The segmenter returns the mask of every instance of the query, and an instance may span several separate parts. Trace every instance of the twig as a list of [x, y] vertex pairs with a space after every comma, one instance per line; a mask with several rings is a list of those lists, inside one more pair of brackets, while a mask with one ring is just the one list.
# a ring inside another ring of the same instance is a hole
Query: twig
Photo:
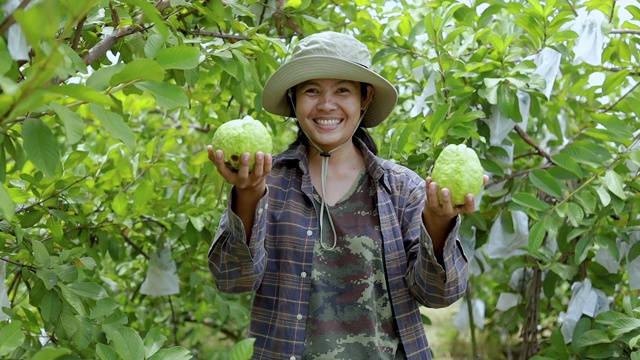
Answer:
[[0, 260], [20, 267], [24, 267], [29, 269], [30, 271], [35, 272], [36, 270], [37, 269], [33, 266], [25, 264], [18, 262], [2, 257], [0, 257]]
[[613, 23], [612, 22], [614, 18], [615, 9], [616, 5], [616, 0], [613, 0], [612, 2], [610, 15], [609, 16], [609, 23]]
[[630, 29], [615, 29], [610, 31], [611, 34], [625, 34], [640, 35], [640, 30]]
[[174, 336], [174, 345], [178, 346], [179, 345], [178, 338], [178, 322], [173, 304], [171, 298], [171, 294], [167, 296], [169, 303], [170, 307], [172, 316], [172, 320], [171, 321], [174, 328], [173, 334]]
[[180, 29], [178, 30], [184, 34], [213, 37], [236, 41], [243, 40], [247, 40], [250, 38], [246, 36], [226, 34], [220, 32], [201, 30], [192, 30]]
[[625, 98], [629, 95], [640, 85], [640, 81], [634, 85], [628, 92], [624, 94], [618, 99], [613, 103], [608, 106], [604, 109], [598, 112], [603, 113], [604, 113], [609, 111], [615, 107], [618, 104]]
[[550, 155], [537, 144], [519, 125], [515, 125], [515, 129], [516, 131], [525, 142], [533, 147], [536, 151], [550, 162], [553, 162]]
[[136, 244], [129, 238], [128, 234], [127, 229], [123, 229], [121, 232], [122, 237], [124, 238], [125, 242], [134, 248], [137, 252], [143, 256], [148, 260], [150, 259], [149, 255], [148, 255], [143, 251], [141, 247]]
[[82, 34], [82, 29], [86, 20], [86, 15], [82, 17], [82, 18], [77, 25], [71, 47], [74, 51], [77, 50], [78, 45], [80, 41]]
[[[0, 34], [4, 34], [7, 31], [9, 27], [15, 23], [15, 18], [13, 17], [13, 13], [5, 19], [1, 25], [0, 23]], [[13, 11], [20, 9], [25, 9], [28, 4], [29, 4], [31, 0], [23, 0], [22, 3]]]

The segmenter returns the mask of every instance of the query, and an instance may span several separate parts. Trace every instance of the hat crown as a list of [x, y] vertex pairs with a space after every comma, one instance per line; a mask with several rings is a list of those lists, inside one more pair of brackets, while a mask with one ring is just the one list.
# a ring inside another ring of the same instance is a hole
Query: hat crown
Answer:
[[371, 68], [371, 56], [366, 45], [349, 35], [335, 32], [323, 32], [314, 34], [303, 39], [295, 45], [291, 58], [292, 61], [302, 58], [319, 56], [336, 58], [358, 64], [367, 68]]

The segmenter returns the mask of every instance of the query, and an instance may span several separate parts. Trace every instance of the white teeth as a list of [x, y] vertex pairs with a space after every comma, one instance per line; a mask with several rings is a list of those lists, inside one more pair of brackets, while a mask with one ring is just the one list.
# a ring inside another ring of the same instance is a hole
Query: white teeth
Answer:
[[338, 119], [332, 119], [328, 120], [316, 120], [316, 124], [317, 123], [322, 126], [331, 126], [336, 125], [340, 123], [340, 120]]

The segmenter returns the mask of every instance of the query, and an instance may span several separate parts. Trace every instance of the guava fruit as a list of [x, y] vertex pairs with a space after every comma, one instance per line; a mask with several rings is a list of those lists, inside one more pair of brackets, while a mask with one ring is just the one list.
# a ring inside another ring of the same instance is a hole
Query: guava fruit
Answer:
[[237, 171], [240, 165], [241, 155], [246, 152], [251, 154], [249, 166], [249, 171], [253, 171], [255, 163], [255, 154], [259, 151], [265, 153], [271, 153], [273, 149], [272, 140], [271, 136], [266, 128], [260, 121], [256, 120], [250, 116], [245, 116], [244, 118], [232, 120], [224, 123], [215, 131], [212, 141], [214, 150], [217, 149], [223, 150], [225, 165], [233, 171]]
[[[450, 189], [453, 206], [465, 204], [465, 195], [472, 194], [477, 198], [483, 186], [483, 169], [477, 155], [473, 149], [469, 148], [464, 144], [450, 144], [444, 148], [436, 160], [435, 164], [432, 171], [431, 177], [434, 182], [438, 183], [440, 191], [444, 188]], [[440, 201], [442, 203], [441, 193], [438, 193]]]

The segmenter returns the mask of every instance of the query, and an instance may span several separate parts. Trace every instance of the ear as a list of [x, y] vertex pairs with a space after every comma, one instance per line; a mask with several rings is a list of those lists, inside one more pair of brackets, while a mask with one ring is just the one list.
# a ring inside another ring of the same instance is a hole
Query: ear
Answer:
[[361, 105], [361, 110], [363, 110], [367, 109], [373, 98], [375, 91], [374, 87], [371, 85], [367, 85], [367, 90], [366, 97], [363, 97]]

